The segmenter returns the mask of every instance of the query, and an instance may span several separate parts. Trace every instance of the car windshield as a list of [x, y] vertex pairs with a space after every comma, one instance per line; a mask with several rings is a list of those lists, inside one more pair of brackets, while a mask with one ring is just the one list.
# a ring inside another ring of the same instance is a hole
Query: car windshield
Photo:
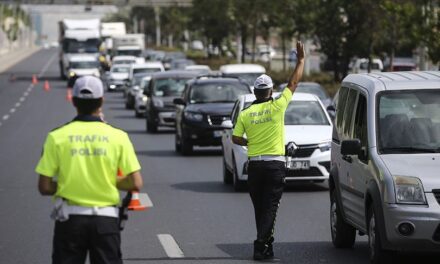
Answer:
[[320, 85], [308, 84], [302, 84], [300, 83], [297, 88], [296, 91], [296, 92], [300, 92], [313, 94], [317, 96], [320, 100], [324, 100], [330, 97], [327, 94]]
[[112, 62], [114, 63], [112, 64], [133, 64], [136, 62], [133, 60], [116, 60]]
[[115, 73], [128, 73], [129, 71], [129, 67], [113, 67], [111, 71]]
[[255, 81], [257, 77], [258, 77], [263, 73], [227, 73], [229, 74], [224, 74], [225, 77], [237, 77], [241, 79], [247, 83], [248, 85], [253, 86]]
[[285, 113], [285, 125], [330, 125], [328, 120], [323, 109], [318, 101], [291, 101], [289, 104]]
[[394, 91], [384, 92], [379, 95], [379, 106], [377, 115], [379, 130], [378, 143], [380, 153], [384, 154], [397, 153], [423, 153], [440, 152], [440, 90], [412, 90], [408, 91]]
[[140, 74], [135, 74], [133, 77], [133, 86], [138, 85], [140, 85], [142, 80], [143, 80], [144, 76], [145, 77], [149, 75], [142, 73]]
[[180, 96], [184, 90], [185, 84], [190, 78], [168, 78], [166, 79], [159, 79], [155, 80], [154, 88], [153, 89], [153, 93], [154, 95], [159, 97], [166, 96]]
[[150, 73], [159, 72], [162, 70], [159, 68], [137, 68], [133, 69], [133, 74], [144, 73]]
[[98, 53], [99, 51], [98, 46], [99, 48], [99, 43], [100, 43], [98, 39], [90, 39], [86, 41], [78, 41], [74, 39], [65, 39], [63, 42], [63, 50], [68, 53]]
[[141, 90], [145, 90], [148, 86], [149, 84], [151, 79], [147, 79], [143, 78], [140, 83], [140, 88]]
[[228, 102], [235, 102], [238, 98], [238, 96], [250, 93], [249, 89], [246, 85], [236, 82], [238, 83], [215, 83], [199, 84], [192, 87], [190, 94], [190, 103], [205, 103]]
[[98, 62], [96, 61], [78, 61], [76, 62], [70, 62], [70, 68], [75, 69], [83, 69], [98, 68], [99, 66]]
[[140, 50], [117, 50], [116, 54], [114, 55], [121, 56], [131, 56], [140, 57], [142, 55], [142, 51]]

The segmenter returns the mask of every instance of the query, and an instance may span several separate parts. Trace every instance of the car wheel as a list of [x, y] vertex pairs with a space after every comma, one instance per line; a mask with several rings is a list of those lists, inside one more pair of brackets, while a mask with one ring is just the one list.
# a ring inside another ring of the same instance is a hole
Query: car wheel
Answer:
[[158, 129], [158, 127], [156, 123], [148, 121], [148, 120], [147, 118], [146, 124], [147, 128], [147, 132], [152, 133], [156, 133]]
[[185, 139], [186, 138], [182, 135], [180, 139], [181, 145], [181, 151], [183, 155], [189, 155], [193, 153], [193, 145]]
[[180, 153], [182, 149], [181, 145], [181, 141], [180, 140], [177, 132], [176, 130], [175, 139], [175, 151], [178, 153]]
[[356, 229], [345, 222], [341, 213], [336, 195], [336, 190], [332, 190], [330, 196], [331, 200], [330, 211], [330, 220], [331, 234], [333, 245], [337, 248], [350, 248], [354, 245], [355, 241], [356, 233]]
[[391, 263], [392, 256], [392, 252], [383, 249], [381, 243], [381, 236], [379, 227], [379, 223], [377, 220], [376, 214], [373, 205], [371, 205], [368, 212], [368, 238], [369, 252], [370, 262], [374, 264]]
[[245, 188], [245, 181], [240, 180], [238, 177], [237, 168], [235, 158], [236, 157], [232, 156], [233, 168], [233, 187], [236, 192], [240, 192], [244, 190]]
[[233, 181], [233, 173], [231, 173], [227, 167], [224, 155], [223, 153], [223, 160], [222, 158], [223, 164], [223, 183], [226, 184], [231, 184]]

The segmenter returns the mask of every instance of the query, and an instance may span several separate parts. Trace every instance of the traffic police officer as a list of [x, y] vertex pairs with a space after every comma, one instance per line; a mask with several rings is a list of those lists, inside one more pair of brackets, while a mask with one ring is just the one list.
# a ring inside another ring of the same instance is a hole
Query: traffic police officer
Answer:
[[[232, 140], [236, 144], [248, 147], [248, 183], [250, 195], [254, 207], [257, 232], [257, 238], [254, 242], [254, 260], [274, 259], [274, 255], [272, 246], [275, 220], [280, 201], [285, 183], [285, 176], [286, 170], [285, 163], [284, 114], [302, 75], [304, 66], [304, 47], [301, 42], [297, 42], [297, 64], [289, 79], [287, 87], [277, 99], [271, 99], [273, 84], [271, 78], [264, 74], [258, 77], [254, 84], [254, 92], [256, 99], [251, 106], [245, 109], [240, 113], [234, 128]], [[246, 138], [242, 137], [246, 133]]]
[[[75, 264], [84, 263], [88, 252], [91, 263], [122, 263], [120, 245], [120, 235], [118, 219], [119, 190], [131, 191], [140, 189], [143, 184], [140, 172], [140, 166], [129, 138], [126, 133], [103, 122], [100, 116], [101, 108], [103, 101], [103, 84], [97, 77], [86, 76], [78, 79], [75, 83], [73, 89], [73, 102], [78, 114], [72, 121], [50, 132], [46, 139], [42, 156], [36, 168], [36, 172], [40, 175], [38, 188], [42, 195], [55, 195], [55, 206], [52, 216], [56, 221], [53, 242], [52, 263]], [[117, 178], [118, 168], [126, 177]]]

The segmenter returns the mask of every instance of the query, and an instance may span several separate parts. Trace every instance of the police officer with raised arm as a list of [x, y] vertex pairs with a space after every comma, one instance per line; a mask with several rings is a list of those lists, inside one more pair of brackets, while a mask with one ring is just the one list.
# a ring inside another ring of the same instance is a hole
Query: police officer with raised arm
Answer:
[[[103, 99], [103, 85], [100, 79], [90, 76], [78, 78], [73, 87], [73, 103], [77, 111], [77, 116], [70, 122], [51, 131], [47, 136], [41, 158], [36, 168], [36, 172], [40, 175], [38, 189], [42, 195], [53, 195], [56, 200], [52, 217], [55, 221], [52, 257], [52, 264], [84, 264], [88, 253], [91, 264], [122, 264], [122, 256], [120, 246], [121, 242], [118, 215], [118, 206], [120, 202], [119, 190], [132, 191], [141, 189], [143, 184], [140, 172], [141, 168], [127, 133], [104, 123], [100, 116]], [[117, 178], [118, 169], [126, 176]]]
[[258, 77], [254, 84], [254, 92], [256, 99], [250, 106], [242, 111], [239, 115], [233, 131], [232, 141], [236, 144], [248, 147], [248, 183], [251, 199], [254, 207], [257, 233], [257, 238], [254, 242], [254, 250], [253, 259], [258, 260], [267, 260], [275, 258], [272, 247], [275, 221], [277, 212], [285, 183], [285, 176], [286, 172], [285, 159], [284, 114], [303, 73], [305, 52], [303, 44], [297, 41], [297, 64], [289, 79], [287, 87], [277, 99], [272, 98], [273, 83], [270, 77], [264, 74]]

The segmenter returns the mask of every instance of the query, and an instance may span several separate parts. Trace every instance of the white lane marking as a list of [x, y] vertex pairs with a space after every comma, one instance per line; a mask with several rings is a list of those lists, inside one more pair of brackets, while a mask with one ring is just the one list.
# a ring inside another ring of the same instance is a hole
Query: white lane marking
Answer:
[[11, 114], [15, 112], [16, 110], [17, 109], [13, 108], [9, 110], [11, 111], [10, 112]]
[[139, 198], [141, 205], [146, 206], [148, 208], [154, 207], [153, 206], [153, 204], [150, 198], [147, 193], [139, 193]]
[[26, 99], [24, 96], [19, 99], [20, 102], [24, 102]]
[[169, 258], [184, 258], [184, 255], [178, 244], [170, 234], [158, 234], [157, 236], [165, 251], [165, 252]]
[[1, 118], [4, 120], [8, 120], [9, 119], [9, 115], [5, 115]]
[[56, 57], [57, 55], [57, 53], [55, 52], [50, 59], [46, 64], [41, 70], [39, 74], [38, 75], [39, 78], [43, 76], [46, 71]]
[[15, 108], [16, 106], [17, 108], [21, 106], [21, 104], [22, 103], [18, 102], [15, 104]]
[[23, 96], [27, 97], [29, 94], [29, 92], [24, 92]]

